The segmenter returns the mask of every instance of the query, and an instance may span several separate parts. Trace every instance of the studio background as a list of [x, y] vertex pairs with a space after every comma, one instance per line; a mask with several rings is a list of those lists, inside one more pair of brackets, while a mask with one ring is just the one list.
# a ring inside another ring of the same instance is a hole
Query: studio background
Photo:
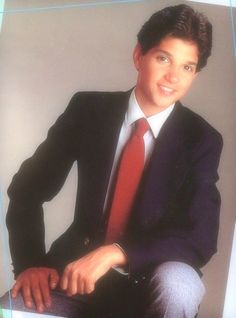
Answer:
[[[204, 274], [203, 279], [207, 288], [207, 293], [200, 309], [199, 318], [221, 318], [224, 300], [235, 219], [236, 198], [234, 188], [236, 176], [235, 161], [236, 148], [234, 138], [236, 134], [235, 115], [236, 93], [236, 68], [233, 53], [232, 31], [229, 7], [210, 5], [186, 1], [150, 0], [130, 3], [103, 5], [20, 13], [4, 14], [0, 42], [0, 146], [1, 152], [0, 173], [2, 210], [1, 223], [5, 215], [8, 203], [6, 191], [10, 182], [23, 160], [32, 155], [38, 145], [45, 139], [48, 129], [64, 110], [73, 94], [79, 90], [127, 90], [135, 84], [136, 74], [132, 60], [132, 52], [136, 42], [136, 35], [142, 25], [152, 13], [166, 6], [185, 3], [206, 14], [214, 26], [214, 41], [213, 53], [206, 68], [200, 74], [183, 103], [204, 117], [218, 130], [223, 134], [224, 146], [219, 172], [220, 178], [218, 185], [222, 195], [221, 222], [217, 253], [203, 270]], [[73, 217], [77, 181], [75, 171], [73, 167], [64, 187], [57, 197], [51, 202], [44, 204], [46, 229], [46, 242], [48, 247], [55, 238], [67, 228]], [[1, 231], [0, 242], [0, 295], [4, 293], [13, 281], [7, 249], [7, 231]], [[12, 9], [42, 7], [42, 0], [5, 0], [5, 9]], [[47, 7], [71, 2], [65, 0], [46, 0]], [[85, 3], [90, 1], [76, 1]]]

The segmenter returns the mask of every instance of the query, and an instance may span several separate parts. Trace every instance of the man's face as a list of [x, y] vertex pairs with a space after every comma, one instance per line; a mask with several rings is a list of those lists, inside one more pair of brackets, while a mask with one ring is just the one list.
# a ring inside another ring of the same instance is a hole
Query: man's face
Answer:
[[193, 42], [168, 36], [161, 41], [159, 45], [149, 50], [146, 54], [142, 54], [139, 44], [136, 47], [134, 51], [134, 63], [138, 73], [138, 77], [135, 92], [138, 102], [144, 113], [148, 116], [150, 116], [163, 110], [184, 96], [187, 92], [196, 76], [196, 69], [198, 61], [198, 46]]

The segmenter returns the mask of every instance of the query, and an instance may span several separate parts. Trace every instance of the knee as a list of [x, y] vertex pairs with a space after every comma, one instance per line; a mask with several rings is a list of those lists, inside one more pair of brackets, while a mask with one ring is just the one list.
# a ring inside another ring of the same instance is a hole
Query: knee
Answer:
[[178, 301], [186, 301], [188, 304], [188, 300], [194, 298], [199, 298], [199, 300], [202, 298], [205, 292], [205, 288], [197, 272], [190, 266], [186, 264], [179, 262], [166, 262], [159, 266], [155, 270], [151, 280], [151, 285], [162, 293], [166, 295], [170, 298], [180, 299]]
[[27, 309], [24, 304], [23, 298], [22, 297], [19, 293], [17, 297], [13, 299], [9, 290], [7, 293], [0, 298], [0, 306], [4, 309], [24, 310], [27, 311]]
[[1, 308], [7, 309], [10, 308], [11, 298], [10, 292], [5, 293], [1, 298], [0, 296], [0, 307], [1, 305], [0, 309]]
[[[156, 268], [150, 281], [149, 292], [151, 299], [151, 304], [152, 310], [158, 310], [165, 313], [165, 317], [168, 317], [167, 312], [175, 313], [174, 317], [194, 317], [198, 310], [198, 308], [205, 292], [205, 288], [197, 272], [189, 265], [179, 262], [166, 262]], [[183, 312], [182, 316], [178, 316], [177, 312]]]

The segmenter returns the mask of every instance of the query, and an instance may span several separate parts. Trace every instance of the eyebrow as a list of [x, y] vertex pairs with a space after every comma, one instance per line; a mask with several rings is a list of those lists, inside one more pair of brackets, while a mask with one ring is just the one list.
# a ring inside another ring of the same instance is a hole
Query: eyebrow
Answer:
[[[157, 52], [160, 52], [166, 54], [168, 57], [173, 58], [173, 55], [167, 51], [160, 49], [156, 49]], [[193, 66], [197, 66], [199, 64], [197, 62], [189, 61], [187, 61], [186, 64], [193, 65]]]

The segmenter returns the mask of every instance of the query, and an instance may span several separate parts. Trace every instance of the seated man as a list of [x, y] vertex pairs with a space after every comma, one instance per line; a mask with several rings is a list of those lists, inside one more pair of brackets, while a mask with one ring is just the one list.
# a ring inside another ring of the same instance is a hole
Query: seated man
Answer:
[[[16, 282], [12, 290], [13, 308], [24, 310], [35, 310], [68, 317], [90, 317], [191, 318], [196, 316], [204, 291], [200, 268], [207, 263], [216, 250], [219, 219], [220, 197], [215, 184], [218, 179], [217, 171], [222, 145], [221, 135], [201, 117], [182, 105], [179, 101], [187, 92], [199, 71], [206, 65], [212, 47], [212, 27], [206, 17], [184, 4], [157, 11], [143, 26], [138, 34], [138, 41], [133, 54], [134, 64], [138, 74], [135, 88], [127, 92], [83, 92], [75, 94], [66, 110], [51, 128], [46, 139], [38, 148], [33, 156], [24, 162], [9, 187], [10, 202], [7, 217], [12, 257]], [[79, 182], [74, 220], [70, 227], [52, 245], [49, 251], [45, 252], [43, 212], [42, 204], [55, 196], [61, 188], [74, 161], [78, 161], [78, 175]], [[0, 302], [7, 307], [6, 295]]]

